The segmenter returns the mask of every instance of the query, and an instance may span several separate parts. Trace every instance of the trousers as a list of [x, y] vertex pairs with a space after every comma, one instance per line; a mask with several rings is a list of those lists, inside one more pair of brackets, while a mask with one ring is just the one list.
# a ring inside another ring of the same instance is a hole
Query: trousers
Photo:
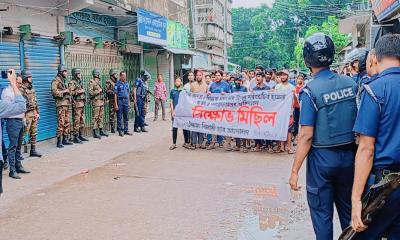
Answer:
[[22, 149], [18, 148], [19, 142], [22, 142], [22, 140], [24, 132], [24, 123], [22, 119], [18, 118], [7, 118], [6, 128], [10, 143], [9, 144], [7, 154], [7, 158], [9, 162], [10, 170], [10, 172], [16, 172], [16, 167], [17, 169], [18, 165], [16, 158], [21, 154], [20, 150]]
[[117, 114], [117, 130], [120, 131], [128, 132], [129, 114], [129, 104], [127, 99], [118, 99], [118, 109], [119, 107]]
[[73, 108], [73, 115], [74, 125], [73, 123], [74, 134], [77, 134], [84, 129], [85, 125], [84, 118], [84, 107], [80, 107], [78, 108]]
[[204, 138], [204, 134], [199, 132], [191, 132], [191, 135], [192, 145], [203, 144]]
[[135, 116], [135, 124], [134, 122], [135, 127], [139, 127], [142, 128], [144, 127], [145, 119], [145, 104], [144, 99], [138, 98], [137, 103], [137, 108]]
[[162, 113], [162, 119], [165, 120], [166, 113], [165, 106], [165, 100], [160, 99], [156, 98], [155, 99], [155, 114], [154, 118], [156, 121], [158, 117], [158, 113], [161, 105]]
[[25, 115], [26, 123], [26, 127], [24, 132], [24, 136], [27, 136], [25, 135], [29, 134], [29, 144], [34, 145], [36, 145], [37, 139], [37, 126], [38, 122], [37, 118], [36, 113], [35, 111], [27, 111]]
[[93, 127], [94, 129], [103, 128], [103, 120], [104, 106], [93, 106]]
[[355, 156], [353, 148], [343, 148], [318, 149], [312, 148], [309, 153], [307, 163], [307, 198], [314, 230], [317, 240], [329, 240], [333, 239], [333, 224], [334, 204], [338, 212], [340, 222], [342, 229], [346, 228], [350, 224], [351, 218], [351, 197], [354, 172], [354, 158]]
[[67, 106], [60, 106], [58, 107], [57, 108], [57, 114], [58, 122], [57, 133], [57, 137], [66, 136], [64, 135], [69, 135], [70, 131], [70, 124], [69, 107]]

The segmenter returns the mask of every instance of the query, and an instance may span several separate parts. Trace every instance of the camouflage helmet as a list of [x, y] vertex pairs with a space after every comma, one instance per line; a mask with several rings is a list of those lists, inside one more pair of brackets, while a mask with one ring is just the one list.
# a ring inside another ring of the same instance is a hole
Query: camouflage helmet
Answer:
[[100, 77], [100, 73], [101, 74], [99, 69], [95, 68], [94, 70], [93, 68], [92, 75], [94, 77]]
[[118, 73], [116, 69], [110, 69], [109, 74], [110, 76], [114, 75]]
[[150, 73], [145, 70], [142, 70], [140, 75], [143, 80], [147, 80], [151, 79], [151, 77]]
[[21, 72], [22, 77], [24, 80], [30, 77], [32, 77], [32, 75], [30, 71], [24, 70]]
[[67, 67], [65, 65], [61, 64], [58, 66], [58, 72], [60, 73], [66, 71], [67, 71]]
[[74, 76], [75, 78], [76, 75], [81, 73], [81, 70], [78, 68], [73, 68], [72, 71], [72, 76]]

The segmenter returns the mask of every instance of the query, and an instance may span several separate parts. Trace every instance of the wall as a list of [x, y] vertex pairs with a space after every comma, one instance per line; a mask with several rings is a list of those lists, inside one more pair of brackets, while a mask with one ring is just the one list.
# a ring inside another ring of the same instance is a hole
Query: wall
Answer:
[[41, 12], [23, 7], [11, 6], [12, 5], [5, 5], [1, 5], [1, 8], [5, 8], [9, 6], [9, 10], [4, 12], [0, 12], [0, 26], [2, 27], [9, 26], [13, 27], [15, 33], [19, 31], [18, 26], [24, 24], [30, 24], [32, 28], [32, 32], [46, 36], [56, 36], [59, 32], [64, 31], [64, 17], [50, 16], [52, 15]]
[[151, 11], [163, 16], [168, 16], [168, 0], [127, 0], [127, 3], [131, 5], [133, 10], [137, 8], [143, 8], [149, 11]]

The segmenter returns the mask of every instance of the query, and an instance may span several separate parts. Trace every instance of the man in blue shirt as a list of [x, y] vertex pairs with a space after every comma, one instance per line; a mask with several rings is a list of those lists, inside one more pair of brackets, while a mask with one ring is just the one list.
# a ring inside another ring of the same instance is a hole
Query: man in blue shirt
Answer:
[[355, 138], [352, 129], [354, 125], [357, 110], [354, 91], [356, 84], [351, 78], [333, 73], [329, 68], [334, 59], [335, 49], [332, 39], [323, 33], [316, 33], [306, 39], [303, 50], [305, 65], [310, 68], [314, 78], [300, 93], [301, 110], [300, 117], [300, 131], [297, 150], [289, 182], [292, 190], [298, 191], [300, 188], [298, 184], [298, 173], [306, 157], [308, 157], [307, 164], [307, 175], [306, 182], [307, 198], [315, 234], [317, 240], [333, 240], [333, 226], [334, 204], [337, 210], [342, 229], [346, 228], [350, 223], [351, 217], [351, 195], [354, 166], [354, 144]]
[[[227, 82], [222, 80], [223, 74], [224, 74], [223, 71], [219, 70], [215, 72], [215, 81], [210, 85], [209, 89], [208, 94], [217, 93], [219, 93], [223, 95], [231, 92], [231, 86]], [[212, 135], [212, 139], [210, 144], [207, 148], [207, 150], [210, 150], [215, 149], [215, 145], [217, 141], [217, 135]]]
[[375, 50], [378, 63], [378, 69], [379, 75], [376, 80], [364, 86], [365, 90], [362, 95], [360, 107], [356, 122], [353, 130], [360, 135], [360, 142], [356, 157], [355, 168], [355, 175], [352, 196], [352, 225], [353, 229], [359, 232], [354, 239], [365, 240], [373, 240], [380, 239], [386, 235], [387, 239], [400, 239], [400, 189], [396, 189], [392, 194], [388, 196], [383, 207], [373, 218], [367, 229], [361, 218], [362, 205], [361, 201], [362, 195], [366, 188], [381, 181], [387, 174], [400, 174], [400, 93], [399, 89], [400, 85], [400, 34], [389, 34], [382, 37], [377, 41]]
[[135, 116], [134, 131], [137, 132], [148, 132], [145, 128], [146, 103], [149, 90], [146, 82], [151, 79], [151, 75], [146, 71], [145, 70], [141, 72], [141, 77], [137, 79], [136, 79], [133, 93], [134, 95], [135, 112]]
[[212, 83], [211, 84], [209, 88], [209, 93], [219, 93], [224, 94], [229, 93], [231, 92], [231, 88], [230, 84], [223, 80], [222, 81], [223, 72], [219, 70], [215, 72], [215, 81]]
[[125, 135], [133, 135], [128, 131], [129, 116], [130, 94], [130, 88], [128, 83], [126, 80], [126, 73], [127, 72], [124, 71], [120, 72], [120, 80], [115, 84], [114, 88], [114, 92], [115, 96], [114, 99], [115, 109], [117, 112], [117, 130], [119, 134], [119, 136], [123, 137], [125, 133]]

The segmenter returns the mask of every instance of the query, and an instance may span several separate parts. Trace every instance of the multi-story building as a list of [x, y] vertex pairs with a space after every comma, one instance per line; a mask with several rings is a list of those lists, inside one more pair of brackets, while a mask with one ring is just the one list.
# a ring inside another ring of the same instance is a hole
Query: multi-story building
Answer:
[[[224, 64], [224, 41], [225, 37], [224, 30], [225, 19], [224, 12], [224, 8], [227, 7], [227, 44], [228, 48], [232, 46], [233, 39], [232, 28], [232, 0], [192, 0], [193, 6], [193, 33], [196, 49], [209, 55], [209, 60], [207, 61], [211, 64], [206, 68], [215, 69], [222, 69]], [[227, 2], [227, 6], [225, 6], [225, 2]]]

